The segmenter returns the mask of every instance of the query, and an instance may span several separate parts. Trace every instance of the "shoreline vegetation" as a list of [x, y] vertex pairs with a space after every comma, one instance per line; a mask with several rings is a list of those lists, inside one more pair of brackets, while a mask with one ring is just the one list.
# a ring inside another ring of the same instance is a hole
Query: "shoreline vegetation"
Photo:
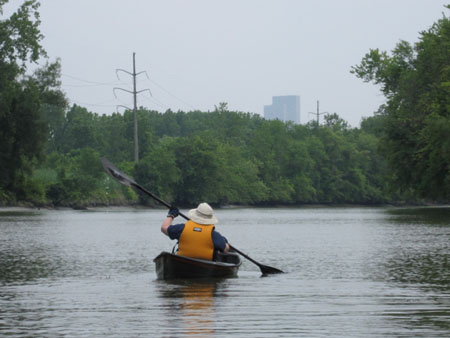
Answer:
[[[256, 205], [214, 205], [213, 207], [218, 210], [237, 209], [291, 209], [302, 209], [343, 208], [415, 208], [427, 208], [429, 207], [450, 208], [450, 203], [424, 203], [392, 203], [364, 204], [357, 203], [351, 204], [346, 203], [338, 204], [306, 204], [288, 205], [276, 204], [270, 205], [266, 204]], [[124, 209], [128, 210], [132, 209], [139, 210], [159, 210], [164, 211], [168, 209], [165, 206], [137, 204], [107, 204], [103, 205], [99, 204], [72, 206], [37, 205], [26, 202], [19, 202], [21, 203], [6, 205], [0, 203], [0, 212], [17, 211], [50, 210], [60, 211], [69, 210], [117, 210]], [[186, 206], [176, 206], [182, 209], [190, 209], [196, 207], [192, 205]]]
[[97, 206], [128, 206], [143, 205], [156, 206], [154, 202], [130, 188], [122, 186], [103, 171], [100, 160], [103, 155], [113, 161], [121, 171], [135, 178], [138, 183], [164, 200], [179, 206], [192, 207], [204, 200], [215, 206], [244, 205], [254, 206], [329, 205], [365, 205], [446, 203], [445, 199], [424, 198], [414, 189], [397, 187], [394, 174], [381, 152], [381, 116], [376, 116], [363, 120], [360, 128], [352, 128], [336, 114], [325, 116], [324, 124], [295, 125], [291, 122], [269, 121], [253, 114], [228, 111], [224, 105], [212, 112], [158, 112], [141, 109], [137, 112], [140, 123], [140, 160], [137, 164], [130, 158], [133, 153], [132, 112], [101, 116], [75, 105], [62, 118], [43, 147], [40, 159], [24, 160], [20, 177], [16, 172], [9, 174], [15, 183], [13, 189], [0, 191], [0, 205], [27, 205], [41, 207], [70, 207], [76, 209]]
[[[220, 102], [213, 111], [170, 111], [160, 112], [140, 107], [137, 111], [139, 151], [139, 162], [134, 161], [134, 111], [100, 115], [75, 104], [71, 106], [61, 87], [61, 59], [50, 63], [41, 43], [44, 37], [39, 30], [39, 1], [31, 0], [23, 3], [13, 16], [1, 20], [0, 33], [5, 39], [0, 50], [0, 205], [16, 205], [82, 208], [111, 205], [155, 205], [145, 196], [123, 186], [108, 177], [102, 169], [100, 159], [106, 157], [125, 173], [162, 199], [178, 206], [194, 206], [204, 200], [214, 206], [244, 205], [253, 206], [343, 205], [406, 205], [447, 204], [450, 200], [450, 20], [445, 15], [419, 36], [419, 41], [413, 44], [401, 40], [390, 53], [375, 49], [368, 52], [359, 64], [348, 70], [363, 81], [379, 85], [386, 101], [372, 117], [364, 118], [358, 127], [352, 127], [336, 113], [324, 115], [320, 124], [316, 120], [303, 125], [277, 120], [266, 120], [257, 114], [229, 110], [226, 102]], [[30, 74], [26, 66], [43, 60], [48, 62]]]

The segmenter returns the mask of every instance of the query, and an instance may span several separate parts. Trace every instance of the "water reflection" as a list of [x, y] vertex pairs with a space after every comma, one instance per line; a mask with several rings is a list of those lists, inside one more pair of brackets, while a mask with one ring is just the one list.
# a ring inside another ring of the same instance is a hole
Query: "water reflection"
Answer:
[[5, 283], [20, 283], [32, 281], [41, 278], [48, 278], [56, 273], [62, 263], [55, 258], [54, 257], [50, 258], [44, 255], [38, 256], [24, 256], [22, 251], [10, 251], [6, 253], [3, 253], [0, 261], [0, 284]]
[[391, 220], [397, 223], [402, 224], [418, 224], [429, 225], [450, 226], [450, 207], [418, 207], [414, 208], [402, 208], [388, 209], [386, 212], [392, 216]]
[[396, 253], [386, 261], [386, 268], [392, 281], [393, 280], [404, 283], [414, 283], [423, 284], [431, 286], [442, 286], [448, 289], [450, 285], [450, 253], [439, 250], [433, 250], [426, 252], [417, 252], [404, 250]]
[[[215, 333], [214, 324], [217, 320], [215, 310], [215, 302], [219, 293], [223, 297], [223, 292], [225, 289], [225, 281], [220, 279], [213, 279], [209, 280], [189, 280], [155, 281], [159, 296], [164, 302], [163, 307], [168, 309], [169, 327], [177, 328], [177, 332], [171, 332], [174, 334], [188, 335], [207, 337], [213, 337]], [[172, 315], [176, 312], [176, 316]]]
[[0, 216], [3, 220], [7, 220], [7, 218], [10, 218], [14, 220], [18, 218], [19, 217], [27, 217], [36, 216], [40, 214], [38, 211], [28, 210], [11, 210], [5, 209], [7, 210], [1, 210], [0, 208]]
[[65, 264], [62, 258], [55, 249], [55, 247], [39, 241], [27, 236], [22, 235], [22, 241], [10, 237], [6, 234], [3, 238], [0, 238], [0, 284], [19, 283], [28, 282], [43, 278], [48, 278], [57, 275], [61, 267]]
[[449, 241], [450, 219], [450, 208], [442, 207], [434, 208], [405, 208], [389, 210], [387, 212], [392, 217], [388, 220], [396, 227], [390, 229], [393, 239], [389, 244], [390, 252], [385, 255], [385, 267], [391, 280], [403, 283], [410, 283], [427, 285], [435, 287], [444, 287], [448, 289], [450, 285], [450, 252]]

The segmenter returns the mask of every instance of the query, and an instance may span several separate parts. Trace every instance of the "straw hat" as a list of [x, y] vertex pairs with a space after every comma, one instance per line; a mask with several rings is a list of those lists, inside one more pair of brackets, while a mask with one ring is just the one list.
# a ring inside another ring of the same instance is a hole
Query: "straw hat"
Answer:
[[215, 224], [219, 221], [218, 220], [213, 214], [213, 210], [211, 206], [207, 203], [200, 203], [196, 209], [191, 209], [188, 213], [189, 218], [193, 221], [199, 224], [206, 225]]

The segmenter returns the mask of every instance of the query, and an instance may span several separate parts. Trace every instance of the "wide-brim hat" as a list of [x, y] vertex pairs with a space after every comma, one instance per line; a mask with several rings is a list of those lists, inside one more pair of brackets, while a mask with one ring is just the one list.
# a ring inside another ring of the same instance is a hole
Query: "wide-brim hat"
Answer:
[[218, 220], [213, 214], [213, 210], [211, 206], [207, 203], [200, 203], [196, 209], [191, 209], [188, 213], [189, 218], [196, 223], [206, 225], [215, 224], [219, 221]]

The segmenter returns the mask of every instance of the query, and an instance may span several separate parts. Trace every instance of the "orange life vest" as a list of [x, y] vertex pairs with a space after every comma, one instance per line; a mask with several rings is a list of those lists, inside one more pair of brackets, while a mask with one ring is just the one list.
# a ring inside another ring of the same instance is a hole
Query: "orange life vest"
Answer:
[[214, 225], [201, 225], [190, 220], [186, 222], [186, 223], [179, 239], [178, 246], [178, 254], [189, 257], [208, 260], [213, 260], [214, 246], [212, 239], [212, 232], [214, 229]]

